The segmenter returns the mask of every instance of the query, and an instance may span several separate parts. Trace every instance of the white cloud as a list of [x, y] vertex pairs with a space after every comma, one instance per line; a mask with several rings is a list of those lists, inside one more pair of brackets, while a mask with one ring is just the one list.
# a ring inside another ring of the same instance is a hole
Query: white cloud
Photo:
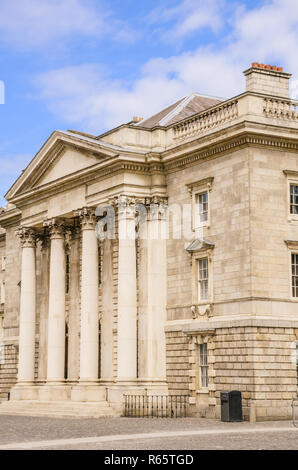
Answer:
[[80, 66], [67, 67], [40, 75], [35, 82], [39, 89], [40, 97], [47, 102], [52, 112], [61, 116], [70, 124], [80, 124], [96, 133], [104, 129], [129, 121], [136, 114], [140, 116], [145, 109], [147, 114], [155, 112], [161, 103], [166, 104], [175, 97], [179, 97], [183, 92], [184, 84], [177, 81], [169, 82], [166, 76], [145, 74], [129, 87], [123, 82], [116, 80], [110, 80], [104, 68], [94, 64], [84, 64]]
[[261, 61], [275, 60], [287, 66], [291, 71], [296, 73], [297, 69], [298, 20], [298, 4], [297, 0], [274, 0], [259, 8], [246, 12], [239, 10], [236, 12], [234, 24], [235, 24], [233, 41], [230, 49], [234, 57], [240, 57], [245, 54], [250, 56], [253, 52], [256, 61]]
[[272, 0], [262, 7], [247, 11], [241, 5], [231, 17], [229, 34], [217, 41], [193, 51], [167, 58], [155, 58], [145, 63], [137, 79], [132, 84], [111, 79], [106, 70], [95, 64], [84, 64], [79, 66], [54, 70], [39, 76], [36, 81], [39, 91], [39, 96], [46, 101], [50, 109], [70, 124], [74, 124], [92, 132], [99, 133], [104, 129], [129, 121], [133, 115], [142, 115], [146, 117], [175, 100], [194, 91], [204, 94], [227, 97], [233, 96], [244, 91], [244, 79], [241, 72], [254, 61], [282, 65], [298, 78], [297, 48], [298, 40], [298, 2], [294, 0]]
[[0, 43], [7, 43], [22, 48], [39, 48], [55, 39], [65, 38], [73, 34], [78, 34], [87, 36], [92, 35], [98, 36], [106, 31], [105, 22], [104, 20], [106, 15], [101, 7], [95, 8], [94, 4], [92, 0], [0, 0]]
[[[169, 41], [181, 39], [193, 33], [206, 28], [216, 33], [224, 23], [224, 12], [223, 7], [227, 8], [226, 0], [196, 0], [183, 0], [183, 1], [172, 7], [167, 4], [155, 9], [149, 16], [149, 19], [152, 24], [159, 24], [159, 31], [163, 39]], [[163, 24], [167, 24], [171, 22], [171, 27], [161, 26]]]

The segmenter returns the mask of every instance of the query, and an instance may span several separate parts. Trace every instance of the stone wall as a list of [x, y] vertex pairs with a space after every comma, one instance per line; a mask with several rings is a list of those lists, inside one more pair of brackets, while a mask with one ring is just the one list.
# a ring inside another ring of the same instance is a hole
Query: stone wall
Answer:
[[[210, 331], [206, 326], [202, 329], [197, 323], [192, 330], [185, 325], [167, 327], [167, 377], [170, 394], [189, 394], [190, 411], [191, 415], [211, 418], [215, 417], [220, 418], [221, 413], [220, 404], [220, 392], [237, 390], [242, 392], [242, 399], [243, 415], [245, 420], [253, 419], [262, 420], [291, 419], [291, 403], [297, 392], [296, 342], [298, 337], [298, 330], [292, 327], [264, 326], [255, 326], [215, 327], [210, 322]], [[200, 369], [198, 359], [198, 347], [201, 342], [208, 342], [208, 373], [209, 379], [208, 388], [200, 389]]]
[[0, 401], [8, 400], [8, 395], [12, 386], [16, 383], [18, 362], [18, 349], [17, 344], [5, 344], [3, 347], [3, 352], [1, 353], [0, 368]]
[[[250, 150], [251, 182], [251, 243], [252, 287], [254, 296], [288, 300], [291, 299], [290, 259], [289, 250], [284, 240], [298, 240], [298, 221], [291, 221], [288, 216], [289, 210], [288, 182], [283, 170], [291, 170], [298, 171], [297, 153], [285, 152], [278, 150], [254, 148]], [[290, 307], [279, 302], [274, 307], [273, 314], [289, 316]], [[294, 304], [291, 311], [294, 316], [298, 306]], [[266, 311], [266, 305], [263, 313], [271, 313]]]
[[21, 262], [21, 250], [19, 241], [15, 233], [17, 226], [7, 228], [6, 233], [6, 259], [5, 282], [5, 291], [6, 291], [4, 320], [3, 325], [5, 337], [18, 336], [19, 309], [20, 299]]
[[6, 237], [0, 240], [0, 264], [3, 256], [5, 256], [5, 271], [2, 271], [2, 263], [0, 266], [0, 280], [5, 280], [5, 302], [0, 313], [1, 317], [1, 324], [2, 328], [0, 332], [2, 351], [0, 362], [0, 400], [7, 400], [9, 391], [16, 381], [17, 377], [18, 355], [18, 343], [17, 339], [18, 333], [19, 301], [20, 289], [19, 284], [20, 278], [20, 248], [18, 240], [15, 234], [15, 227], [11, 227], [6, 230]]
[[293, 328], [263, 327], [240, 327], [238, 328], [223, 328], [218, 330], [215, 339], [215, 362], [214, 366], [217, 404], [217, 412], [219, 416], [220, 398], [220, 391], [236, 389], [242, 391], [244, 414], [248, 418], [251, 402], [255, 406], [257, 419], [285, 419], [291, 417], [291, 400], [297, 395], [297, 373], [295, 360], [296, 352], [296, 342], [297, 334]]
[[[215, 244], [213, 255], [213, 269], [214, 303], [250, 296], [250, 276], [249, 223], [249, 192], [248, 188], [249, 178], [248, 149], [241, 149], [214, 159], [200, 162], [195, 165], [168, 174], [167, 180], [169, 199], [169, 205], [178, 204], [182, 210], [184, 204], [191, 204], [191, 199], [186, 185], [207, 178], [214, 177], [209, 203], [210, 215], [210, 228], [204, 227], [203, 237]], [[183, 239], [173, 239], [173, 234], [177, 233], [178, 227], [170, 226], [170, 239], [167, 244], [168, 272], [168, 320], [178, 320], [192, 318], [190, 309], [185, 307], [190, 307], [192, 300], [192, 279], [191, 264], [185, 248], [187, 240]], [[194, 231], [191, 239], [195, 238]]]
[[169, 393], [173, 395], [189, 395], [190, 374], [190, 370], [188, 337], [180, 331], [170, 331], [166, 333], [166, 352], [167, 374], [167, 378]]

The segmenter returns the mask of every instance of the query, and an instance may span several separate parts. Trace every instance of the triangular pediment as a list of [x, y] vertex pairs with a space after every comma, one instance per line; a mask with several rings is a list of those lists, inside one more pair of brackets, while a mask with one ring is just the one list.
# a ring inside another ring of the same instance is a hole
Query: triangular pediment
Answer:
[[79, 151], [69, 148], [63, 148], [59, 153], [55, 160], [51, 163], [49, 167], [43, 174], [35, 183], [34, 187], [46, 184], [57, 180], [68, 175], [89, 167], [99, 162], [98, 157], [89, 154], [85, 154]]
[[74, 177], [87, 170], [104, 161], [118, 155], [114, 148], [109, 148], [108, 144], [97, 141], [94, 139], [88, 139], [69, 133], [63, 133], [59, 131], [55, 131], [22, 173], [8, 192], [5, 197], [10, 200], [29, 191], [37, 190], [41, 187], [47, 186], [54, 182], [67, 180], [68, 177]]
[[205, 239], [198, 238], [194, 240], [186, 247], [186, 251], [190, 253], [191, 253], [202, 250], [212, 249], [214, 248], [214, 244], [209, 241]]

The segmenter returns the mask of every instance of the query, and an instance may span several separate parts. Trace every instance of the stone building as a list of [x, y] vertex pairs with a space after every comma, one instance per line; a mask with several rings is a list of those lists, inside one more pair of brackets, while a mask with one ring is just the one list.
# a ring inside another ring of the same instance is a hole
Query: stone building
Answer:
[[[290, 416], [292, 399], [297, 393], [298, 282], [298, 103], [289, 98], [289, 74], [277, 67], [254, 63], [245, 73], [247, 91], [226, 101], [194, 94], [185, 97], [148, 119], [131, 121], [99, 136], [93, 136], [74, 131], [54, 131], [6, 195], [8, 203], [0, 212], [0, 278], [1, 294], [0, 317], [0, 397], [4, 400], [0, 412], [39, 413], [47, 411], [111, 415], [120, 413], [124, 394], [188, 395], [189, 413], [200, 416], [220, 417], [220, 392], [237, 389], [242, 392], [244, 416], [260, 419], [282, 419]], [[111, 237], [109, 207], [115, 216]]]

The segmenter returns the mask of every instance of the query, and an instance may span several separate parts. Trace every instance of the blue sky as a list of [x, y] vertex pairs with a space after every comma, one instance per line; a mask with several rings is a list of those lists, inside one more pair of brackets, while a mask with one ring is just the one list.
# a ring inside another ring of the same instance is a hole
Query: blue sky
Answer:
[[244, 79], [242, 72], [254, 61], [280, 65], [293, 74], [293, 82], [298, 79], [297, 47], [298, 43], [298, 0], [144, 0], [140, 2], [127, 0], [0, 0], [0, 79], [5, 85], [5, 104], [0, 104], [0, 205], [6, 203], [2, 197], [54, 129], [75, 129], [96, 134], [130, 120], [135, 115], [146, 117], [175, 100], [193, 91], [214, 96], [230, 97], [244, 90]]

